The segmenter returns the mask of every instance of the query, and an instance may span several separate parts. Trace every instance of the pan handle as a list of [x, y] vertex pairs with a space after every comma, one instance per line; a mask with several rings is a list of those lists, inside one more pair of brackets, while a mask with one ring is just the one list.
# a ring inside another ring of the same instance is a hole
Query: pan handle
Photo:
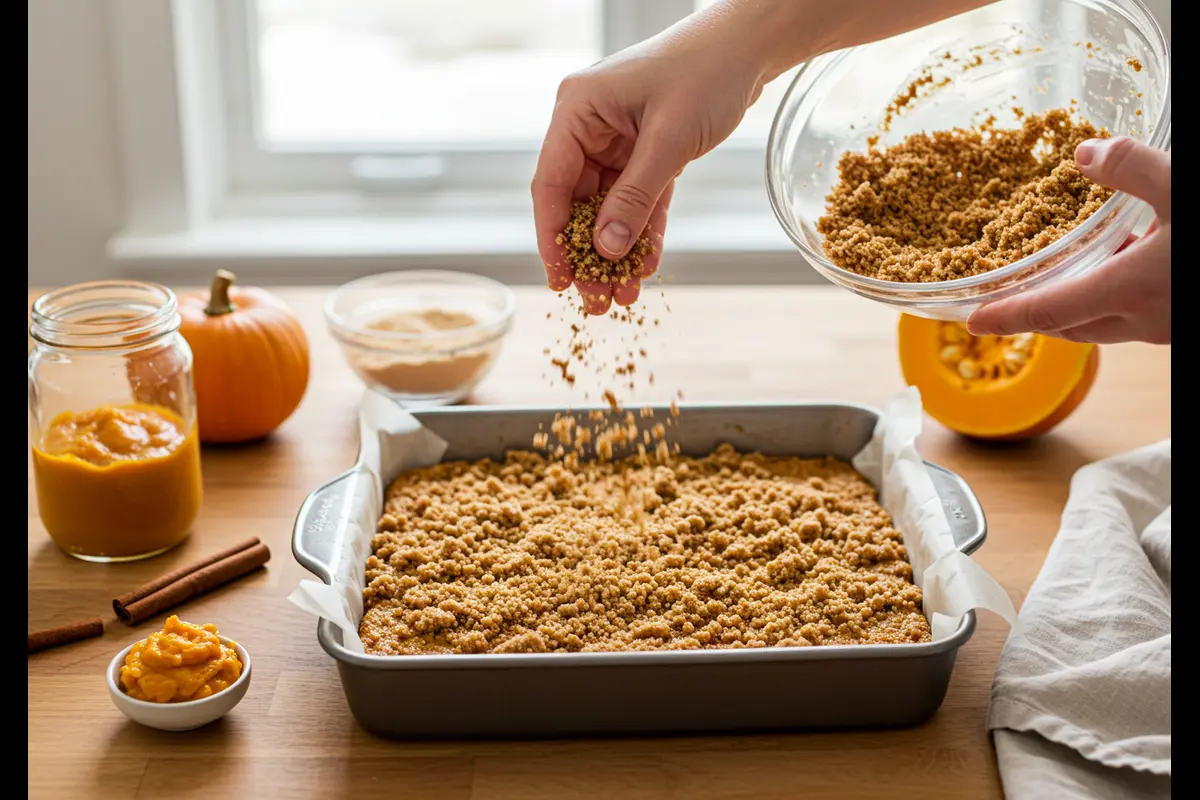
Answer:
[[345, 526], [350, 513], [359, 471], [352, 468], [310, 494], [303, 503], [295, 521], [292, 540], [293, 555], [299, 563], [327, 584], [332, 582], [338, 535]]
[[955, 543], [960, 551], [968, 556], [980, 548], [986, 539], [987, 529], [985, 515], [975, 494], [959, 475], [935, 464], [925, 462], [946, 514]]

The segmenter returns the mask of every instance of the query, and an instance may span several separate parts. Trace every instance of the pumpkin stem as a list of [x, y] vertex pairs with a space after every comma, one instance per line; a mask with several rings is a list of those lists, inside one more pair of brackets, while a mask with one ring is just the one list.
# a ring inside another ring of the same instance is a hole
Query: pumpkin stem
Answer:
[[212, 282], [209, 301], [204, 312], [209, 316], [218, 316], [231, 313], [236, 307], [232, 302], [229, 293], [231, 287], [236, 280], [236, 274], [220, 268], [215, 274]]

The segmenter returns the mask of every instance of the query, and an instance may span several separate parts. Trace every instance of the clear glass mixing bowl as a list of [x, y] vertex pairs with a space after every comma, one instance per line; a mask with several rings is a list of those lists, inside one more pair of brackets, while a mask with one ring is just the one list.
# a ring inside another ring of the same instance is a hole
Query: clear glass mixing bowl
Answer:
[[[826, 198], [837, 179], [837, 159], [848, 150], [866, 150], [869, 136], [880, 134], [879, 145], [894, 143], [913, 133], [963, 127], [994, 113], [1003, 125], [1017, 121], [1011, 109], [1019, 107], [1029, 114], [1076, 104], [1084, 118], [1116, 135], [1128, 135], [1164, 150], [1170, 147], [1171, 110], [1169, 46], [1161, 30], [1141, 0], [1006, 0], [891, 39], [826, 55], [807, 63], [796, 76], [776, 114], [768, 143], [766, 172], [769, 200], [784, 230], [815, 269], [838, 286], [913, 315], [962, 322], [981, 304], [1084, 273], [1111, 255], [1132, 232], [1146, 204], [1119, 192], [1086, 222], [1042, 251], [986, 274], [937, 283], [900, 283], [864, 277], [835, 266], [824, 254], [816, 222], [825, 212]], [[887, 106], [929, 67], [935, 79], [891, 121], [889, 132], [879, 134]], [[950, 83], [936, 86], [946, 76]]]

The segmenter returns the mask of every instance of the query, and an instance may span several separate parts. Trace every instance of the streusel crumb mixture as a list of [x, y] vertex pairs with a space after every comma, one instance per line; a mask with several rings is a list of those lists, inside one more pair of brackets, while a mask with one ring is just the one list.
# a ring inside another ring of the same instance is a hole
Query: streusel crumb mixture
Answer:
[[674, 457], [669, 463], [585, 462], [572, 469], [529, 452], [511, 452], [504, 462], [451, 462], [402, 474], [391, 484], [366, 569], [365, 614], [359, 630], [367, 652], [382, 655], [429, 653], [497, 653], [722, 648], [929, 641], [930, 631], [902, 540], [869, 483], [847, 464], [831, 458], [807, 460], [742, 454], [725, 444], [704, 458]]
[[1108, 135], [1085, 121], [1073, 120], [1069, 110], [1058, 109], [1025, 118], [1020, 129], [996, 129], [994, 117], [977, 128], [915, 134], [892, 147], [843, 154], [838, 165], [840, 179], [829, 196], [826, 214], [817, 221], [818, 231], [824, 235], [824, 251], [835, 265], [861, 275], [896, 282], [938, 282], [989, 272], [1043, 249], [1088, 219], [1113, 193], [1081, 174], [1074, 161], [1074, 149], [1083, 140]]
[[606, 193], [601, 193], [584, 202], [573, 202], [570, 219], [564, 231], [556, 237], [556, 242], [566, 248], [566, 260], [573, 267], [576, 280], [608, 284], [624, 284], [640, 271], [645, 260], [654, 250], [647, 235], [649, 227], [637, 238], [629, 252], [622, 258], [614, 260], [605, 259], [594, 248], [594, 239], [596, 219]]

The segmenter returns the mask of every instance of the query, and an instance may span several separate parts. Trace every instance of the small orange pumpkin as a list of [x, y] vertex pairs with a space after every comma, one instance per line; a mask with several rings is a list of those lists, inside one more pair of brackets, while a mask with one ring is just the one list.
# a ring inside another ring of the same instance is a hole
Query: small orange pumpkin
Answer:
[[954, 431], [977, 439], [1014, 440], [1030, 438], [1047, 432], [1067, 418], [1087, 396], [1093, 384], [1099, 365], [1099, 346], [1032, 334], [1012, 336], [971, 336], [962, 324], [902, 315], [899, 325], [899, 355], [905, 382], [920, 389], [924, 408], [933, 418]]
[[309, 344], [300, 323], [280, 298], [260, 288], [234, 286], [236, 275], [218, 269], [209, 292], [180, 297], [181, 331], [195, 356], [193, 370], [200, 440], [211, 443], [232, 443], [261, 439], [276, 429], [294, 412], [306, 392], [310, 368]]

